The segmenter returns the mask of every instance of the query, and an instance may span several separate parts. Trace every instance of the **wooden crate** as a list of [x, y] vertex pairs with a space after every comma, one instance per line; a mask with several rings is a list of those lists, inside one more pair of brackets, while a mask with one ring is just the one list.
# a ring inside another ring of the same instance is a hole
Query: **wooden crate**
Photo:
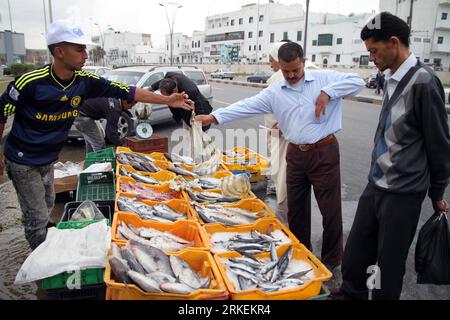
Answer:
[[168, 137], [156, 134], [153, 134], [150, 139], [142, 140], [135, 137], [125, 137], [125, 146], [131, 149], [132, 151], [137, 152], [148, 153], [155, 152], [168, 153]]

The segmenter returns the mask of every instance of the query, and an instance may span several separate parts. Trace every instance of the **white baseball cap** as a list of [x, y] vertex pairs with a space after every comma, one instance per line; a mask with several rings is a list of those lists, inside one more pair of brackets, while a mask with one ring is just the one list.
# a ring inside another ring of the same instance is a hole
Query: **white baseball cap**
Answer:
[[83, 45], [96, 45], [87, 38], [80, 27], [73, 24], [66, 20], [57, 20], [50, 25], [47, 35], [47, 45], [57, 44], [58, 43], [65, 42]]

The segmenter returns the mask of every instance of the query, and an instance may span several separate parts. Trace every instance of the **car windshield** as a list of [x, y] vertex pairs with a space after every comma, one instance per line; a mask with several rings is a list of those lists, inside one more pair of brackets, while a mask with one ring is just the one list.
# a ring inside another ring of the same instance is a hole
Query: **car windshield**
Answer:
[[202, 72], [196, 71], [184, 71], [185, 75], [197, 85], [204, 85], [206, 84], [206, 80]]
[[117, 82], [122, 83], [128, 85], [136, 85], [141, 78], [142, 78], [145, 73], [136, 71], [111, 71], [102, 76], [108, 80]]

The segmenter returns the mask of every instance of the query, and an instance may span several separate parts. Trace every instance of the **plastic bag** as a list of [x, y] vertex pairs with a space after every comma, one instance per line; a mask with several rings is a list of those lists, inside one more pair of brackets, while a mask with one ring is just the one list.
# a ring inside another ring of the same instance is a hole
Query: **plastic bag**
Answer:
[[436, 213], [424, 224], [419, 233], [415, 254], [415, 269], [418, 274], [417, 283], [420, 284], [425, 284], [446, 285], [450, 284], [450, 231], [446, 213]]
[[101, 213], [101, 212], [98, 208], [95, 203], [89, 200], [86, 200], [77, 208], [75, 212], [72, 216], [70, 220], [71, 221], [75, 221], [96, 220], [102, 220], [107, 218]]

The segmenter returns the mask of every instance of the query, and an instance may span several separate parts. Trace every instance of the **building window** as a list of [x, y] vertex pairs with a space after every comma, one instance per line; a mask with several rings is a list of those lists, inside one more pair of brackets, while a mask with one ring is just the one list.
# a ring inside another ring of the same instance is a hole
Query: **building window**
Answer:
[[444, 12], [443, 12], [441, 16], [441, 20], [447, 20], [448, 13]]
[[424, 38], [423, 41], [425, 43], [429, 43], [432, 41], [428, 38]]
[[332, 46], [333, 42], [333, 35], [331, 34], [319, 34], [318, 37], [318, 46]]
[[251, 45], [249, 45], [249, 51], [251, 51]]
[[342, 38], [337, 38], [337, 42], [338, 46], [340, 43], [341, 45], [343, 41]]
[[288, 40], [288, 32], [284, 32], [283, 35], [283, 40]]
[[252, 38], [253, 34], [254, 33], [250, 32], [248, 34], [248, 38]]
[[263, 37], [263, 31], [259, 31], [259, 37]]
[[341, 57], [340, 53], [339, 55], [338, 53], [336, 56], [336, 62], [339, 63], [340, 63]]
[[201, 41], [199, 39], [197, 47], [200, 48], [201, 44]]
[[194, 41], [192, 41], [192, 42], [192, 46], [194, 49], [195, 45]]
[[439, 36], [438, 39], [437, 44], [443, 44], [444, 38], [445, 37]]
[[430, 61], [430, 59], [424, 59], [424, 63], [429, 63]]
[[231, 26], [234, 26], [235, 22], [234, 18], [232, 21], [231, 19]]
[[275, 38], [275, 34], [273, 33], [271, 33], [270, 36], [270, 43], [274, 43]]
[[220, 22], [219, 24], [219, 28], [222, 26]]
[[253, 17], [249, 17], [249, 23], [253, 23]]
[[317, 46], [317, 40], [313, 40], [312, 43], [313, 46]]
[[264, 20], [264, 15], [260, 15], [259, 18], [259, 22], [263, 22]]
[[314, 53], [312, 56], [312, 62], [315, 62], [316, 60], [316, 56]]
[[243, 23], [243, 18], [240, 18], [239, 21], [239, 25], [242, 25]]
[[256, 51], [256, 45], [254, 45], [254, 51]]
[[212, 29], [214, 29], [214, 24], [212, 24]]
[[263, 46], [259, 45], [259, 51], [263, 50], [262, 49], [262, 47]]
[[369, 64], [369, 56], [365, 55], [361, 55], [363, 56], [360, 56], [360, 65], [363, 66], [368, 66]]
[[302, 31], [297, 31], [297, 41], [302, 41]]
[[416, 38], [418, 37], [414, 38], [414, 42], [422, 42], [422, 39], [420, 38]]

